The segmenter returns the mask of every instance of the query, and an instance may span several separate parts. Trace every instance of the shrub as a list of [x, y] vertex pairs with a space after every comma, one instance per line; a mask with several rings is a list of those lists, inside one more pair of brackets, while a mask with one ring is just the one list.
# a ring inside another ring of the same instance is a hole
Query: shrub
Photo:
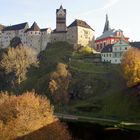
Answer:
[[19, 137], [27, 138], [25, 139], [28, 140], [32, 140], [30, 139], [41, 140], [53, 140], [51, 139], [58, 140], [70, 140], [70, 136], [66, 128], [66, 126], [61, 123], [60, 122], [58, 118], [53, 115], [53, 107], [50, 103], [48, 99], [37, 95], [36, 94], [35, 92], [27, 92], [22, 95], [18, 96], [12, 95], [7, 94], [9, 93], [1, 93], [0, 96], [0, 139], [3, 140], [8, 140], [15, 139]]
[[128, 87], [131, 87], [136, 85], [140, 83], [140, 50], [135, 48], [130, 48], [129, 50], [125, 52], [122, 59], [122, 64], [121, 62], [124, 78], [126, 79]]

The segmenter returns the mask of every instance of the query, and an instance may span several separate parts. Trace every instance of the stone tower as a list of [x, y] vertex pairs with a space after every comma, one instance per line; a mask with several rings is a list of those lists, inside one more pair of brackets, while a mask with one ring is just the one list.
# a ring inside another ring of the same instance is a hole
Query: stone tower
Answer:
[[65, 31], [67, 30], [66, 21], [66, 9], [63, 9], [62, 4], [59, 9], [56, 10], [56, 31], [59, 31], [57, 32], [61, 31], [60, 32]]

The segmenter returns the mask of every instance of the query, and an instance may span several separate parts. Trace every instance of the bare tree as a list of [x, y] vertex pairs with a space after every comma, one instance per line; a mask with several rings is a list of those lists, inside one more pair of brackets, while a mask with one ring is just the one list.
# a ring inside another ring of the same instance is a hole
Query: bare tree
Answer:
[[24, 46], [18, 46], [15, 48], [9, 47], [6, 53], [3, 54], [2, 59], [0, 63], [1, 67], [5, 70], [6, 74], [8, 74], [12, 73], [14, 76], [14, 80], [13, 78], [14, 83], [20, 84], [20, 83], [26, 79], [26, 74], [28, 70], [31, 66], [37, 66], [38, 62], [37, 57], [37, 53], [31, 48]]

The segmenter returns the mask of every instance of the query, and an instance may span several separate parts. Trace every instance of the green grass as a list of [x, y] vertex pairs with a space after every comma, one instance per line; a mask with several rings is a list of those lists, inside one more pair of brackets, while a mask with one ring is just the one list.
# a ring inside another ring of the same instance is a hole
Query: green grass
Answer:
[[86, 73], [107, 73], [108, 71], [108, 67], [106, 66], [100, 65], [93, 63], [86, 62], [83, 60], [79, 60], [81, 59], [77, 60], [72, 60], [70, 64], [70, 68], [74, 70], [75, 70]]
[[[49, 76], [51, 72], [55, 71], [57, 64], [61, 62], [67, 64], [69, 63], [69, 58], [72, 56], [73, 46], [69, 44], [66, 42], [55, 42], [57, 43], [49, 44], [46, 49], [47, 50], [42, 51], [38, 56], [40, 61], [38, 68], [33, 67], [29, 69], [28, 73], [27, 74], [27, 80], [26, 80], [21, 84], [19, 88], [17, 87], [16, 88], [16, 89], [11, 89], [11, 88], [8, 90], [15, 92], [17, 91], [19, 93], [20, 91], [20, 93], [24, 92], [28, 90], [29, 91], [33, 89], [34, 89], [40, 94], [46, 94], [46, 93], [48, 89]], [[17, 89], [18, 88], [18, 91]]]
[[72, 94], [76, 94], [76, 98], [70, 100], [70, 101], [67, 105], [55, 104], [55, 111], [69, 114], [73, 114], [87, 116], [91, 117], [112, 118], [119, 119], [120, 121], [125, 120], [130, 120], [135, 121], [140, 120], [140, 104], [136, 96], [133, 95], [135, 91], [127, 89], [126, 84], [123, 78], [120, 65], [112, 65], [99, 63], [99, 64], [92, 63], [93, 56], [90, 56], [87, 60], [83, 55], [73, 52], [73, 46], [65, 42], [58, 42], [49, 45], [46, 50], [40, 53], [39, 57], [40, 63], [38, 68], [30, 68], [28, 74], [28, 79], [22, 83], [21, 87], [14, 90], [18, 92], [21, 92], [34, 89], [40, 94], [44, 94], [49, 98], [50, 95], [48, 91], [48, 85], [50, 78], [50, 73], [56, 69], [56, 65], [61, 62], [67, 64], [69, 68], [72, 75], [72, 80], [71, 80], [68, 92]]

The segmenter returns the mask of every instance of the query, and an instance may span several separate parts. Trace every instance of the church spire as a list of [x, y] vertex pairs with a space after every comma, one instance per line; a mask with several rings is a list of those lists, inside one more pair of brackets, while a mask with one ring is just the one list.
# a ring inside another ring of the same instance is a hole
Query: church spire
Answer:
[[106, 20], [104, 28], [103, 33], [110, 30], [109, 22], [107, 13], [106, 15]]
[[60, 6], [60, 9], [63, 9], [62, 3]]

